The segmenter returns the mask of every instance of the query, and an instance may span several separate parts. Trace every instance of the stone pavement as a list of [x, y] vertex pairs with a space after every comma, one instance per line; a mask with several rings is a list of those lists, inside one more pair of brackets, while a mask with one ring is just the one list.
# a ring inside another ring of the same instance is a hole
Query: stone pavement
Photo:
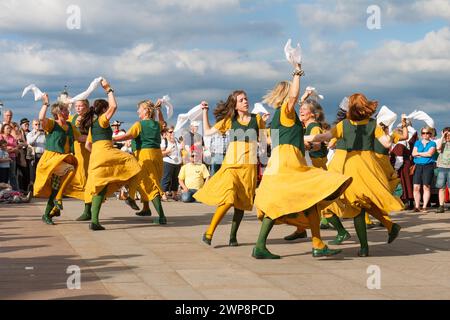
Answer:
[[[259, 224], [254, 213], [248, 213], [243, 220], [239, 235], [240, 247], [233, 248], [227, 247], [232, 213], [228, 214], [217, 230], [211, 248], [202, 243], [201, 238], [215, 209], [199, 204], [163, 203], [170, 223], [166, 226], [153, 225], [150, 218], [137, 217], [123, 202], [112, 199], [104, 204], [100, 218], [107, 231], [93, 232], [88, 229], [88, 224], [73, 221], [84, 209], [81, 202], [66, 199], [63, 216], [57, 219], [57, 226], [46, 226], [40, 220], [45, 203], [37, 199], [27, 205], [0, 205], [0, 299], [83, 299], [222, 300], [356, 299], [450, 299], [450, 210], [444, 214], [403, 212], [393, 217], [403, 228], [398, 239], [391, 245], [386, 244], [387, 232], [381, 228], [369, 230], [371, 257], [357, 258], [358, 245], [351, 221], [344, 221], [353, 237], [343, 246], [344, 252], [332, 258], [312, 259], [309, 240], [298, 240], [290, 244], [282, 238], [295, 229], [288, 226], [275, 226], [268, 242], [269, 250], [282, 256], [281, 260], [255, 260], [250, 255], [259, 231]], [[81, 290], [67, 289], [68, 267], [74, 265], [81, 269]], [[373, 265], [378, 266], [381, 272], [381, 289], [368, 290], [368, 268]], [[335, 231], [324, 230], [322, 234], [325, 240], [332, 240]]]

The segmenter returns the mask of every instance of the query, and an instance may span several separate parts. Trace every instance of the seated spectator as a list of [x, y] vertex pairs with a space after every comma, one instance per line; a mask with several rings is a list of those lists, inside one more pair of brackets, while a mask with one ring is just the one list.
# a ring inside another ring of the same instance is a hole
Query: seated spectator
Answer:
[[180, 185], [182, 189], [182, 194], [181, 198], [184, 203], [188, 203], [195, 202], [193, 196], [199, 189], [203, 187], [204, 183], [208, 180], [210, 176], [209, 172], [207, 168], [201, 161], [201, 157], [199, 152], [191, 152], [190, 162], [182, 167], [178, 176]]
[[7, 150], [7, 141], [3, 140], [0, 140], [0, 183], [8, 183], [9, 179], [9, 173], [11, 161], [9, 154]]

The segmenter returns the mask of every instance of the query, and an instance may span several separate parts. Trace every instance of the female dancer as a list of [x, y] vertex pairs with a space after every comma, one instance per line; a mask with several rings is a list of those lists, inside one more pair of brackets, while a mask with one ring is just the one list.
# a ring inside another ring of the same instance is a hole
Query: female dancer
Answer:
[[232, 93], [225, 102], [220, 102], [214, 112], [217, 121], [214, 127], [210, 126], [208, 115], [208, 106], [207, 102], [202, 102], [204, 131], [205, 135], [212, 135], [218, 133], [224, 134], [231, 129], [230, 143], [221, 169], [194, 195], [195, 199], [208, 205], [218, 206], [210, 225], [203, 237], [205, 243], [210, 245], [216, 228], [230, 208], [234, 206], [234, 215], [231, 230], [229, 245], [238, 247], [237, 232], [243, 217], [245, 210], [252, 210], [257, 180], [257, 155], [259, 130], [265, 129], [265, 123], [269, 115], [262, 116], [250, 114], [247, 95], [242, 89]]
[[[339, 143], [339, 147], [347, 151], [339, 154], [338, 158], [333, 158], [335, 171], [342, 173], [353, 178], [353, 183], [344, 193], [345, 199], [351, 207], [357, 208], [360, 210], [349, 210], [344, 213], [347, 217], [353, 217], [361, 248], [357, 254], [362, 257], [368, 256], [369, 252], [365, 219], [365, 211], [369, 209], [371, 214], [387, 225], [384, 216], [388, 212], [401, 210], [403, 206], [400, 200], [392, 195], [389, 186], [389, 182], [382, 168], [378, 163], [374, 154], [374, 142], [376, 138], [386, 148], [390, 146], [390, 137], [386, 136], [382, 128], [376, 125], [376, 121], [370, 118], [374, 113], [378, 105], [377, 101], [368, 101], [363, 94], [354, 94], [349, 99], [349, 108], [347, 114], [347, 119], [339, 123], [328, 133], [305, 137], [305, 141], [312, 142], [328, 141], [333, 138], [342, 139]], [[400, 229], [400, 225], [389, 223], [388, 231], [390, 228], [389, 242], [396, 238]], [[339, 236], [342, 232], [342, 225], [339, 220], [334, 218], [330, 221], [338, 231]]]
[[300, 78], [304, 73], [299, 65], [297, 65], [292, 83], [284, 81], [277, 84], [275, 88], [266, 95], [264, 102], [276, 108], [275, 114], [271, 124], [272, 154], [260, 185], [256, 192], [255, 205], [258, 210], [258, 217], [263, 220], [260, 233], [255, 247], [252, 256], [258, 259], [277, 259], [281, 257], [270, 253], [266, 246], [267, 238], [274, 224], [284, 223], [304, 227], [309, 225], [312, 233], [313, 257], [332, 256], [342, 251], [329, 249], [322, 241], [320, 234], [320, 217], [318, 205], [323, 205], [322, 201], [331, 201], [339, 197], [351, 183], [352, 179], [336, 173], [329, 173], [321, 169], [313, 168], [307, 166], [304, 156], [303, 128], [295, 110], [295, 106], [299, 98]]
[[[135, 213], [139, 216], [152, 216], [148, 201], [152, 202], [159, 216], [158, 224], [167, 224], [167, 220], [164, 214], [161, 202], [161, 197], [163, 193], [160, 183], [163, 172], [163, 161], [161, 147], [161, 129], [164, 122], [164, 118], [160, 109], [161, 105], [161, 100], [155, 106], [152, 101], [147, 100], [139, 103], [137, 112], [141, 121], [137, 122], [131, 127], [126, 135], [114, 137], [114, 141], [125, 141], [133, 138], [134, 154], [142, 168], [141, 172], [136, 183], [129, 186], [129, 194], [131, 199], [135, 198], [136, 191], [139, 191], [144, 206], [142, 211]], [[159, 121], [152, 120], [156, 111], [158, 114]]]
[[108, 96], [108, 101], [102, 100], [95, 100], [94, 105], [81, 121], [81, 126], [90, 128], [86, 144], [86, 148], [91, 151], [88, 172], [88, 180], [86, 184], [86, 199], [92, 197], [91, 220], [90, 229], [95, 231], [106, 229], [99, 224], [99, 213], [103, 200], [129, 182], [133, 183], [132, 179], [136, 179], [141, 170], [140, 166], [136, 159], [131, 155], [114, 148], [112, 140], [112, 130], [110, 126], [110, 120], [117, 110], [117, 106], [113, 90], [106, 80], [102, 80], [101, 84]]
[[46, 115], [49, 104], [48, 94], [45, 94], [43, 98], [43, 105], [39, 114], [39, 119], [43, 128], [47, 134], [46, 141], [46, 149], [39, 162], [36, 174], [36, 180], [34, 184], [34, 196], [49, 198], [42, 220], [49, 225], [54, 225], [52, 218], [58, 212], [54, 208], [61, 210], [63, 209], [62, 200], [63, 194], [66, 188], [75, 174], [77, 166], [77, 161], [73, 154], [73, 148], [74, 140], [79, 139], [79, 133], [68, 120], [69, 115], [68, 106], [62, 103], [57, 103], [52, 105], [51, 110], [54, 119], [48, 119]]

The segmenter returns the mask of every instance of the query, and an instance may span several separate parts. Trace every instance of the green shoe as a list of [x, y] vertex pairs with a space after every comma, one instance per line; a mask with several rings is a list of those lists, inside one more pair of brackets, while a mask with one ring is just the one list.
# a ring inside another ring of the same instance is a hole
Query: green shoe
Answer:
[[79, 218], [76, 219], [76, 221], [90, 221], [91, 219], [91, 215], [86, 214], [82, 214]]
[[125, 203], [129, 206], [134, 210], [140, 210], [139, 206], [136, 204], [135, 200], [131, 199], [129, 196], [125, 201]]
[[401, 226], [395, 223], [394, 223], [392, 227], [390, 234], [389, 232], [388, 242], [389, 244], [393, 242], [398, 236], [401, 229]]
[[206, 233], [203, 235], [202, 241], [208, 245], [211, 246], [211, 243], [212, 239], [207, 238]]
[[322, 249], [313, 249], [312, 254], [314, 258], [328, 256], [332, 256], [338, 254], [342, 252], [342, 250], [338, 249], [330, 249], [326, 246]]
[[252, 257], [256, 258], [257, 259], [281, 259], [281, 256], [270, 253], [270, 251], [265, 248], [263, 249], [259, 249], [256, 247], [255, 246], [252, 253]]
[[368, 257], [369, 255], [369, 248], [367, 247], [362, 247], [364, 248], [360, 248], [360, 250], [358, 252], [358, 256], [361, 257]]
[[42, 216], [42, 220], [45, 224], [50, 225], [55, 225], [55, 223], [53, 222], [51, 217], [45, 214]]
[[329, 241], [328, 244], [333, 245], [340, 245], [345, 241], [351, 238], [351, 237], [350, 233], [346, 231], [346, 233], [342, 235], [340, 235], [338, 234], [335, 239], [336, 240]]
[[292, 240], [307, 238], [307, 233], [306, 231], [299, 233], [296, 230], [295, 232], [288, 236], [284, 237], [284, 240], [289, 241], [294, 241]]
[[144, 217], [148, 216], [146, 217], [152, 216], [152, 212], [149, 210], [143, 210], [139, 212], [136, 212], [137, 217], [138, 216]]
[[99, 224], [97, 224], [91, 223], [89, 226], [90, 230], [95, 231], [101, 231], [105, 230], [105, 228]]
[[238, 239], [230, 239], [229, 244], [230, 247], [235, 247], [239, 246], [239, 244], [237, 240]]
[[63, 204], [62, 200], [56, 200], [55, 198], [54, 202], [54, 206], [59, 210], [63, 210]]

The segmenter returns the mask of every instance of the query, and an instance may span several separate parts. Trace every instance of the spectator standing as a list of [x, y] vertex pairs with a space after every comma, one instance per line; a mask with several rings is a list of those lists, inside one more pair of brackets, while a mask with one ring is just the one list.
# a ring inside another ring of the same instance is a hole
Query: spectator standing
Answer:
[[[3, 114], [3, 119], [2, 126], [0, 127], [3, 127], [3, 125], [7, 124], [11, 125], [13, 116], [13, 112], [10, 110], [5, 110]], [[1, 131], [2, 128], [0, 128]]]
[[182, 163], [181, 144], [175, 139], [174, 134], [174, 127], [170, 127], [167, 131], [167, 140], [162, 140], [161, 144], [162, 154], [163, 154], [164, 170], [163, 176], [161, 184], [164, 194], [162, 198], [164, 201], [168, 201], [168, 196], [172, 196], [173, 200], [177, 200], [177, 194], [179, 186], [178, 177]]
[[45, 150], [46, 137], [44, 130], [41, 129], [39, 120], [35, 119], [32, 122], [32, 129], [27, 135], [27, 143], [31, 146], [33, 150], [34, 158], [32, 158], [31, 167], [30, 179], [33, 184], [36, 178], [36, 169], [39, 162]]
[[18, 191], [18, 185], [16, 171], [16, 160], [18, 149], [17, 139], [12, 135], [13, 128], [11, 124], [5, 124], [2, 126], [1, 133], [2, 139], [7, 142], [7, 151], [11, 160], [9, 174], [9, 183], [13, 189], [13, 190]]
[[[121, 136], [126, 134], [126, 130], [122, 130], [121, 131], [120, 126], [124, 123], [116, 120], [111, 125], [111, 126], [113, 130], [113, 138], [116, 137]], [[125, 143], [126, 142], [120, 142], [114, 141], [114, 147], [118, 149], [122, 149], [124, 147]]]
[[182, 194], [181, 198], [184, 203], [188, 203], [195, 202], [193, 196], [198, 190], [202, 188], [205, 182], [209, 179], [210, 175], [206, 166], [202, 163], [201, 159], [201, 155], [197, 152], [192, 152], [190, 158], [190, 163], [186, 164], [181, 169], [178, 177], [180, 185], [182, 189]]
[[[415, 207], [414, 212], [427, 212], [427, 208], [431, 195], [431, 185], [433, 180], [435, 161], [434, 157], [437, 147], [435, 142], [431, 140], [432, 134], [432, 128], [427, 126], [421, 129], [421, 139], [415, 143], [412, 155], [414, 157], [415, 169], [413, 181], [414, 187], [414, 193]], [[423, 187], [423, 206], [420, 210], [420, 203], [421, 195], [420, 191], [422, 185]]]
[[[205, 147], [204, 141], [202, 135], [198, 133], [198, 131], [200, 124], [198, 121], [191, 121], [190, 126], [190, 131], [186, 134], [183, 137], [183, 139], [185, 150], [189, 152], [186, 154], [190, 154], [190, 150], [195, 147], [195, 148], [199, 148], [203, 149], [204, 145]], [[186, 162], [186, 163], [189, 162], [188, 158]]]
[[8, 183], [9, 177], [9, 172], [11, 160], [9, 156], [9, 154], [7, 150], [7, 142], [4, 140], [0, 140], [0, 183]]
[[437, 175], [436, 186], [439, 190], [439, 208], [437, 209], [437, 213], [445, 213], [445, 191], [448, 186], [450, 182], [450, 127], [446, 127], [442, 133], [442, 138], [438, 142], [437, 148], [439, 155], [437, 162]]
[[211, 153], [211, 158], [210, 175], [213, 176], [216, 172], [220, 170], [226, 154], [228, 148], [229, 142], [229, 134], [216, 133], [211, 137], [209, 149]]
[[20, 126], [18, 134], [19, 151], [18, 156], [19, 156], [18, 165], [18, 178], [19, 186], [20, 190], [25, 191], [29, 191], [30, 179], [30, 174], [32, 163], [32, 151], [27, 142], [27, 134], [30, 132], [29, 127], [30, 121], [26, 118], [20, 119]]

